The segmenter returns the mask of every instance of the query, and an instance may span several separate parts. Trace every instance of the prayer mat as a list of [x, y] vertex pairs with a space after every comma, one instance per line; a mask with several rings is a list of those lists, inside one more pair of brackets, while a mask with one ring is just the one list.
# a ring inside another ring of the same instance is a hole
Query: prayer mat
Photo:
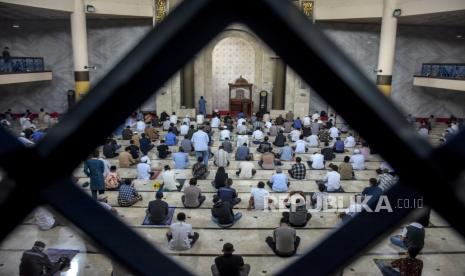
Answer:
[[67, 257], [71, 261], [73, 257], [79, 253], [79, 250], [64, 249], [48, 248], [45, 253], [47, 254], [51, 262], [56, 262], [61, 257]]
[[157, 227], [163, 227], [167, 225], [171, 225], [171, 224], [176, 207], [174, 206], [169, 206], [168, 216], [166, 220], [165, 224], [159, 224], [161, 225], [153, 224], [150, 220], [150, 218], [148, 213], [146, 213], [146, 215], [142, 223], [142, 225]]

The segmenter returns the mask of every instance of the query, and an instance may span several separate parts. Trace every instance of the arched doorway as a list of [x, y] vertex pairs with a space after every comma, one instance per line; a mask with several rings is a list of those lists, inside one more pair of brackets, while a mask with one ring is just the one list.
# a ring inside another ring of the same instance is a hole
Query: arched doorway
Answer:
[[228, 83], [232, 82], [240, 76], [252, 82], [255, 80], [255, 52], [253, 47], [250, 43], [243, 39], [238, 37], [227, 37], [218, 42], [215, 46], [212, 53], [212, 84], [213, 88], [212, 103], [212, 109], [224, 110], [228, 110], [229, 100], [229, 92]]

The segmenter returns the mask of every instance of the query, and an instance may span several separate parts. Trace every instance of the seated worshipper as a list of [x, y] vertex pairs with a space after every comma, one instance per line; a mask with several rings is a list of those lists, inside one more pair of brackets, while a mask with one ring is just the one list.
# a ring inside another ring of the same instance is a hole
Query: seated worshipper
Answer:
[[[270, 137], [266, 136], [264, 137], [264, 141], [260, 143], [257, 149], [257, 152], [262, 153], [268, 152], [272, 147], [270, 143], [268, 142], [269, 138]], [[284, 145], [285, 144], [281, 145], [284, 146]]]
[[211, 210], [212, 216], [212, 221], [222, 228], [225, 228], [232, 227], [235, 222], [239, 220], [242, 216], [243, 215], [239, 212], [238, 211], [235, 215], [233, 212], [233, 207], [231, 203], [230, 202], [221, 200], [218, 196], [213, 199], [214, 204]]
[[339, 137], [339, 130], [334, 126], [329, 129], [329, 134], [332, 139], [333, 140], [334, 140]]
[[304, 153], [308, 151], [308, 147], [309, 147], [308, 143], [304, 140], [304, 136], [302, 135], [300, 135], [299, 140], [298, 139], [295, 143], [295, 153]]
[[243, 258], [239, 255], [233, 255], [234, 249], [233, 245], [230, 243], [225, 243], [223, 246], [223, 255], [219, 256], [215, 258], [215, 264], [211, 266], [212, 276], [231, 276], [233, 275], [238, 276], [247, 276], [250, 271], [250, 264], [244, 264]]
[[254, 139], [253, 143], [256, 144], [260, 144], [260, 143], [264, 138], [264, 134], [262, 130], [258, 127], [257, 127], [255, 131], [252, 134], [252, 138]]
[[35, 145], [35, 143], [27, 138], [24, 136], [26, 136], [24, 132], [21, 132], [19, 137], [18, 138], [18, 139], [21, 143], [27, 147], [31, 147]]
[[217, 152], [214, 157], [214, 165], [218, 166], [219, 167], [225, 167], [229, 166], [230, 161], [229, 160], [229, 154], [224, 150], [223, 146], [219, 146], [219, 148]]
[[173, 170], [172, 171], [169, 165], [165, 165], [164, 167], [164, 171], [161, 174], [162, 179], [163, 181], [163, 185], [161, 189], [162, 191], [166, 192], [173, 191], [177, 191], [181, 190], [182, 187], [178, 187], [177, 182], [175, 178], [175, 174]]
[[142, 200], [142, 196], [138, 194], [132, 183], [130, 179], [125, 179], [120, 186], [117, 200], [120, 207], [129, 207], [133, 205], [137, 202]]
[[186, 154], [193, 154], [195, 153], [193, 147], [192, 143], [190, 139], [186, 134], [181, 142], [180, 146]]
[[147, 153], [154, 148], [154, 146], [151, 141], [145, 134], [146, 133], [142, 133], [141, 136], [141, 138], [139, 142], [140, 144], [140, 149], [143, 154], [145, 155], [149, 154]]
[[294, 119], [294, 114], [292, 110], [291, 110], [287, 113], [286, 113], [285, 117], [287, 121], [293, 121]]
[[110, 169], [110, 171], [105, 178], [105, 189], [109, 191], [118, 189], [120, 185], [121, 179], [117, 172], [117, 167], [115, 166], [111, 166]]
[[360, 148], [361, 155], [362, 154], [365, 158], [366, 161], [369, 157], [371, 153], [371, 150], [369, 146], [366, 142], [363, 142], [362, 144], [362, 148]]
[[219, 137], [220, 141], [224, 141], [227, 137], [230, 141], [231, 139], [231, 133], [226, 126], [220, 131], [220, 135]]
[[236, 151], [235, 160], [238, 161], [246, 160], [247, 156], [248, 157], [252, 158], [252, 153], [251, 155], [249, 148], [246, 146], [248, 145], [244, 143], [243, 145], [238, 147]]
[[288, 198], [284, 200], [286, 208], [289, 208], [289, 212], [283, 212], [282, 214], [284, 220], [294, 227], [305, 227], [309, 220], [311, 219], [312, 215], [308, 212], [305, 201], [305, 195], [300, 191], [294, 191], [290, 193]]
[[284, 124], [284, 117], [283, 119], [282, 114], [280, 114], [275, 120], [276, 125], [279, 125], [280, 126]]
[[295, 254], [300, 243], [300, 237], [296, 236], [296, 230], [288, 225], [285, 219], [281, 219], [280, 226], [273, 231], [273, 237], [269, 236], [266, 238], [266, 242], [276, 255], [282, 257], [289, 257]]
[[350, 132], [349, 135], [345, 138], [344, 143], [344, 147], [347, 148], [351, 148], [355, 147], [356, 143], [355, 139]]
[[419, 135], [423, 137], [428, 137], [429, 133], [428, 127], [426, 125], [422, 125], [422, 127], [421, 125], [418, 131]]
[[335, 157], [335, 155], [332, 147], [330, 147], [328, 142], [325, 142], [324, 145], [325, 147], [321, 150], [321, 154], [323, 154], [325, 162], [326, 161], [330, 161], [334, 159]]
[[148, 207], [146, 212], [150, 215], [150, 222], [155, 225], [165, 225], [166, 223], [169, 219], [169, 206], [167, 202], [162, 200], [163, 196], [163, 192], [159, 190], [155, 193], [155, 197], [156, 199], [149, 202]]
[[404, 227], [400, 235], [395, 235], [390, 238], [392, 244], [402, 248], [402, 249], [406, 249], [411, 247], [415, 247], [421, 250], [424, 246], [425, 234], [425, 229], [419, 222], [414, 222]]
[[211, 127], [214, 128], [218, 128], [220, 125], [221, 121], [217, 115], [215, 115], [211, 120]]
[[246, 122], [241, 122], [243, 123], [237, 126], [237, 131], [236, 129], [237, 134], [242, 135], [248, 134], [247, 133], [247, 129]]
[[351, 158], [350, 156], [350, 163], [352, 163], [353, 169], [356, 170], [364, 170], [365, 168], [365, 159], [363, 155], [361, 154], [359, 149], [355, 149], [354, 152], [354, 156], [353, 154]]
[[314, 120], [311, 125], [311, 133], [314, 135], [318, 135], [318, 134], [320, 130], [320, 123], [319, 125], [318, 120]]
[[341, 180], [351, 180], [355, 179], [355, 176], [353, 168], [351, 164], [350, 163], [350, 157], [345, 155], [344, 160], [339, 166], [339, 171], [341, 178]]
[[329, 204], [329, 196], [327, 192], [325, 192], [326, 188], [325, 184], [319, 183], [318, 186], [318, 192], [313, 193], [311, 200], [312, 202], [313, 208], [319, 211], [324, 210], [325, 210], [332, 207]]
[[237, 193], [235, 189], [231, 187], [233, 183], [233, 179], [228, 178], [226, 181], [226, 185], [225, 187], [221, 187], [218, 189], [216, 197], [219, 197], [222, 201], [227, 202], [228, 202], [233, 206], [234, 206], [241, 202], [241, 198], [239, 198]]
[[173, 156], [173, 160], [175, 169], [187, 169], [187, 168], [189, 165], [189, 158], [187, 154], [184, 151], [182, 147], [180, 147], [178, 152], [174, 153]]
[[[281, 129], [276, 137], [275, 138], [275, 142], [274, 140], [273, 145], [277, 146], [278, 147], [282, 147], [286, 144], [287, 140], [282, 130]], [[265, 139], [266, 141], [266, 136]]]
[[339, 138], [341, 137], [337, 137], [335, 143], [334, 141], [333, 150], [336, 153], [344, 153], [345, 151], [345, 147], [344, 142]]
[[103, 155], [107, 158], [113, 158], [119, 155], [116, 151], [122, 146], [120, 146], [118, 145], [114, 139], [107, 139], [106, 143], [103, 146], [102, 151]]
[[285, 146], [280, 149], [279, 150], [278, 156], [280, 160], [285, 161], [289, 161], [293, 160], [293, 159], [295, 155], [294, 153], [294, 149], [287, 144]]
[[251, 179], [256, 173], [256, 171], [252, 162], [250, 162], [251, 158], [250, 156], [246, 156], [245, 162], [243, 162], [239, 163], [239, 169], [236, 173], [237, 176], [242, 179]]
[[290, 132], [289, 136], [292, 142], [295, 142], [300, 139], [301, 133], [300, 129], [295, 129]]
[[190, 125], [190, 121], [191, 123], [189, 116], [190, 115], [185, 115], [185, 116], [182, 120], [183, 125], [185, 123], [188, 125]]
[[267, 183], [268, 186], [275, 192], [287, 192], [290, 183], [288, 179], [287, 175], [283, 174], [281, 168], [276, 168], [276, 173], [272, 175], [271, 179]]
[[230, 154], [233, 152], [233, 145], [229, 140], [229, 138], [226, 138], [225, 141], [222, 142], [221, 146], [223, 146], [223, 149]]
[[49, 210], [43, 207], [37, 207], [37, 208], [34, 212], [34, 221], [40, 230], [44, 231], [49, 230], [53, 228], [58, 225], [58, 222], [53, 215]]
[[355, 196], [354, 194], [354, 199], [351, 203], [348, 208], [346, 208], [343, 212], [338, 214], [338, 217], [341, 218], [342, 222], [347, 222], [359, 213], [363, 211], [367, 208], [367, 205], [363, 203], [364, 199], [364, 196], [360, 194], [356, 194]]
[[165, 111], [163, 111], [160, 115], [160, 120], [163, 121], [164, 121], [169, 118], [169, 116], [167, 112]]
[[84, 172], [86, 176], [90, 178], [90, 187], [93, 199], [97, 200], [97, 194], [103, 194], [105, 190], [104, 181], [104, 162], [98, 159], [99, 157], [99, 150], [94, 150], [92, 157], [84, 162]]
[[186, 215], [181, 212], [177, 214], [177, 218], [178, 222], [172, 223], [169, 230], [166, 235], [168, 240], [168, 246], [170, 250], [181, 251], [190, 249], [195, 243], [198, 239], [200, 235], [196, 232], [193, 232], [191, 224], [185, 223]]
[[165, 132], [166, 131], [170, 128], [171, 124], [170, 120], [169, 119], [168, 117], [167, 119], [163, 121], [162, 128]]
[[132, 131], [130, 126], [128, 124], [124, 130], [123, 128], [122, 135], [122, 139], [125, 140], [131, 140], [131, 139], [133, 135], [133, 131]]
[[168, 145], [166, 145], [164, 140], [161, 140], [159, 145], [157, 146], [158, 156], [160, 159], [164, 159], [168, 157], [171, 153], [171, 151], [169, 149]]
[[178, 121], [178, 118], [175, 112], [172, 112], [172, 115], [170, 115], [169, 119], [172, 124], [176, 125]]
[[300, 117], [298, 117], [294, 120], [293, 127], [296, 129], [300, 129], [302, 126], [302, 120], [301, 122]]
[[152, 141], [155, 141], [159, 139], [159, 134], [157, 130], [149, 124], [147, 124], [147, 125], [144, 132], [148, 138]]
[[187, 135], [188, 131], [189, 131], [189, 127], [188, 123], [185, 122], [181, 125], [180, 130], [180, 135], [184, 136]]
[[133, 144], [139, 148], [140, 146], [140, 142], [139, 144], [140, 138], [140, 137], [138, 133], [139, 132], [134, 132], [132, 137], [131, 138], [132, 142], [133, 141], [132, 145]]
[[201, 194], [201, 190], [200, 189], [197, 185], [197, 179], [195, 178], [191, 178], [189, 182], [189, 186], [184, 189], [184, 194], [181, 198], [184, 207], [187, 208], [199, 208], [204, 201], [205, 201], [206, 197]]
[[268, 134], [269, 136], [273, 137], [277, 136], [278, 132], [279, 132], [279, 128], [274, 124], [273, 124], [269, 127]]
[[119, 158], [118, 156], [119, 162], [119, 167], [122, 168], [128, 168], [133, 165], [136, 164], [136, 161], [135, 161], [130, 153], [130, 147], [126, 147], [125, 150], [119, 153]]
[[366, 197], [364, 198], [369, 197], [367, 204], [369, 204], [372, 202], [377, 202], [377, 201], [381, 195], [382, 195], [383, 191], [378, 185], [377, 179], [373, 178], [370, 178], [369, 181], [370, 186], [363, 189], [362, 194], [363, 195]]
[[191, 140], [193, 135], [196, 131], [195, 126], [193, 125], [191, 125], [189, 130], [187, 134], [188, 139]]
[[308, 127], [311, 125], [312, 121], [312, 119], [307, 115], [305, 115], [302, 121], [303, 125], [303, 126]]
[[203, 157], [201, 156], [197, 158], [197, 163], [193, 165], [192, 172], [193, 177], [199, 179], [206, 179], [208, 176], [209, 172], [207, 167], [203, 162]]
[[328, 171], [321, 183], [324, 183], [326, 187], [326, 191], [329, 192], [343, 192], [341, 185], [340, 176], [338, 172], [338, 168], [336, 165], [330, 164], [328, 168]]
[[168, 132], [165, 136], [164, 138], [167, 146], [173, 146], [177, 144], [177, 140], [176, 135], [171, 127]]
[[397, 181], [396, 177], [393, 174], [395, 173], [389, 173], [389, 169], [385, 168], [381, 170], [379, 168], [377, 171], [379, 174], [377, 178], [379, 189], [380, 187], [383, 191], [384, 192], [385, 191], [394, 185]]
[[224, 167], [219, 167], [217, 171], [214, 179], [212, 182], [212, 186], [213, 186], [217, 189], [221, 188], [226, 186], [226, 182], [228, 178], [228, 174], [226, 172]]
[[141, 133], [143, 133], [145, 130], [145, 122], [143, 120], [139, 119], [136, 123], [136, 130]]
[[154, 179], [153, 178], [154, 174], [152, 171], [150, 164], [149, 165], [150, 159], [146, 156], [145, 156], [140, 159], [140, 163], [137, 166], [137, 179], [148, 180]]
[[284, 128], [283, 132], [286, 133], [290, 133], [292, 129], [292, 120], [288, 121], [286, 121], [283, 126]]
[[315, 134], [310, 135], [307, 139], [308, 145], [308, 147], [319, 147], [319, 139], [317, 135]]
[[422, 274], [423, 264], [422, 260], [416, 259], [416, 255], [417, 256], [421, 249], [416, 247], [408, 247], [408, 255], [407, 257], [394, 260], [390, 263], [390, 265], [383, 263], [380, 267], [382, 274], [386, 276], [398, 276], [402, 275], [415, 276], [421, 276]]
[[19, 267], [19, 275], [24, 276], [54, 275], [60, 275], [59, 271], [65, 270], [69, 265], [69, 258], [61, 258], [56, 262], [52, 262], [49, 257], [44, 251], [46, 246], [42, 241], [36, 241], [32, 249], [24, 251], [22, 255], [21, 260]]
[[320, 170], [325, 169], [325, 162], [324, 157], [321, 153], [315, 152], [310, 156], [310, 160], [307, 162], [310, 168], [313, 169]]
[[271, 147], [268, 152], [262, 154], [261, 159], [258, 163], [263, 169], [271, 170], [274, 169], [277, 162], [275, 162], [275, 156], [271, 151]]
[[130, 153], [133, 158], [134, 159], [138, 159], [139, 157], [139, 146], [136, 145], [134, 140], [131, 139], [130, 141], [130, 145], [128, 146], [130, 149]]
[[261, 181], [257, 185], [256, 189], [255, 187], [251, 189], [251, 196], [249, 200], [248, 210], [254, 209], [257, 210], [264, 210], [268, 205], [271, 199], [267, 198], [269, 197], [269, 193], [265, 188], [265, 183]]
[[320, 130], [318, 134], [318, 135], [320, 142], [329, 142], [329, 140], [330, 138], [328, 129], [323, 126], [321, 126]]
[[305, 179], [306, 175], [306, 168], [304, 164], [300, 162], [302, 161], [301, 157], [297, 157], [296, 159], [296, 163], [292, 165], [291, 169], [289, 170], [288, 171], [289, 174], [291, 178], [302, 180]]
[[238, 135], [237, 137], [237, 141], [236, 146], [238, 147], [244, 144], [250, 145], [249, 144], [249, 139], [247, 134], [245, 135]]

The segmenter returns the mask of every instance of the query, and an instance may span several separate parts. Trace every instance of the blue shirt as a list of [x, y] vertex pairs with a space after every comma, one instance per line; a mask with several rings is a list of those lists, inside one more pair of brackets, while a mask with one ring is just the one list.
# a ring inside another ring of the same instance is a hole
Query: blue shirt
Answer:
[[380, 187], [376, 186], [368, 186], [370, 187], [366, 187], [362, 192], [362, 194], [367, 196], [371, 196], [367, 203], [369, 204], [374, 201], [377, 201], [380, 196], [381, 196], [383, 191], [382, 190]]
[[292, 160], [293, 156], [293, 150], [290, 146], [286, 146], [281, 149], [281, 154], [280, 159], [285, 161], [289, 161]]
[[170, 132], [165, 135], [165, 139], [166, 145], [171, 146], [175, 145], [177, 144], [176, 135], [174, 133]]
[[249, 154], [249, 148], [245, 146], [241, 146], [237, 148], [236, 153], [236, 160], [246, 160], [246, 158]]
[[236, 193], [235, 189], [228, 187], [222, 187], [218, 190], [217, 194], [220, 199], [228, 202], [233, 203], [233, 199], [236, 197]]
[[188, 156], [186, 153], [182, 152], [177, 152], [173, 154], [173, 160], [175, 164], [175, 169], [186, 169], [188, 165]]
[[337, 140], [334, 145], [336, 151], [344, 151], [344, 142], [341, 140]]
[[288, 180], [287, 175], [286, 175], [282, 173], [277, 173], [273, 175], [271, 179], [272, 186], [272, 190], [276, 192], [286, 192], [288, 189], [288, 184], [287, 186]]
[[35, 131], [31, 136], [32, 141], [35, 143], [37, 143], [43, 138], [44, 134], [43, 132], [39, 131]]
[[302, 127], [302, 121], [301, 123], [300, 119], [296, 119], [294, 122], [294, 128], [297, 129], [303, 128]]

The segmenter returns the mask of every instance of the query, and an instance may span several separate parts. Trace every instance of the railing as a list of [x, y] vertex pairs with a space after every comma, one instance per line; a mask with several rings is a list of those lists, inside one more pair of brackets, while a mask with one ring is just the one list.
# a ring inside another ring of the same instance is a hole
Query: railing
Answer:
[[457, 79], [461, 80], [465, 79], [465, 63], [423, 63], [421, 70], [421, 77], [441, 78], [452, 79]]
[[41, 57], [12, 57], [8, 59], [0, 58], [0, 73], [14, 73], [35, 72], [44, 72], [44, 59]]

